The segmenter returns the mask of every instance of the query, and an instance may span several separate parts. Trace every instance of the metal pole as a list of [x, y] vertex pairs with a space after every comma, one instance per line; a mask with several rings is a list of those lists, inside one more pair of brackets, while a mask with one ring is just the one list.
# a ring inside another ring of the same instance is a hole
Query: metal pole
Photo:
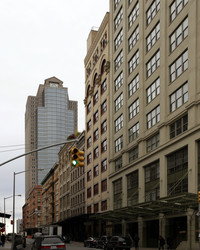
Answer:
[[199, 217], [198, 215], [199, 223], [199, 231], [198, 229], [199, 233], [198, 231], [199, 243], [199, 250], [200, 248], [200, 200], [199, 202], [198, 207], [198, 211]]
[[5, 212], [5, 196], [4, 199], [4, 224], [5, 234], [6, 236], [6, 225]]
[[15, 220], [15, 173], [14, 171], [13, 180], [13, 228], [12, 243], [12, 249], [14, 249], [14, 237], [15, 239], [14, 234]]

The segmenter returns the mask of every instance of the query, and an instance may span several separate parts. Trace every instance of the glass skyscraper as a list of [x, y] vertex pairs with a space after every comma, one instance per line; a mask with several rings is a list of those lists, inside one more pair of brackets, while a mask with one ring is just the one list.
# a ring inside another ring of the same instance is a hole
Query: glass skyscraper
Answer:
[[[26, 152], [29, 152], [35, 149], [54, 144], [66, 141], [68, 136], [75, 133], [77, 129], [77, 101], [70, 101], [68, 95], [68, 89], [63, 87], [63, 82], [53, 76], [52, 78], [46, 79], [44, 85], [39, 86], [37, 95], [35, 97], [29, 96], [26, 104], [25, 125]], [[58, 160], [58, 152], [61, 146], [56, 146], [27, 155], [25, 161], [25, 170], [31, 170], [26, 172], [25, 182], [26, 188], [26, 197], [33, 186], [41, 183], [41, 182], [48, 172]], [[45, 169], [42, 171], [36, 171], [39, 169]]]

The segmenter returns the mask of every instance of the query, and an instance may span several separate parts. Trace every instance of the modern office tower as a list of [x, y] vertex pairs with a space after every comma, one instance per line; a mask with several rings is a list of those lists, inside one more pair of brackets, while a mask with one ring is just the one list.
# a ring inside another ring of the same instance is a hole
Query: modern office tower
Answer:
[[[25, 118], [25, 151], [28, 152], [46, 146], [66, 141], [68, 136], [75, 133], [77, 129], [77, 102], [69, 100], [68, 93], [68, 88], [63, 87], [63, 82], [55, 77], [46, 79], [43, 85], [39, 85], [38, 91], [36, 96], [29, 96], [27, 100]], [[41, 183], [41, 182], [48, 172], [58, 160], [58, 153], [61, 146], [56, 146], [27, 155], [25, 159], [25, 170], [27, 171], [25, 177], [25, 183], [26, 199], [33, 186]], [[42, 171], [36, 171], [39, 169], [45, 169]]]
[[[107, 211], [109, 205], [108, 174], [108, 161], [109, 151], [108, 140], [109, 136], [108, 132], [109, 120], [109, 42], [109, 13], [106, 14], [98, 30], [91, 30], [87, 40], [87, 53], [84, 61], [85, 67], [85, 99], [84, 99], [86, 114], [85, 149], [85, 157], [86, 167], [85, 171], [86, 199], [86, 214], [99, 213]], [[97, 226], [92, 222], [87, 224], [86, 231], [88, 235], [94, 235], [94, 229], [97, 230], [96, 235], [101, 235], [103, 228], [101, 224]]]
[[110, 0], [110, 97], [111, 120], [109, 130], [110, 160], [109, 158], [110, 204], [111, 212], [104, 215], [113, 222], [113, 234], [122, 233], [139, 234], [141, 247], [157, 247], [158, 236], [162, 235], [166, 240], [170, 236], [173, 240], [174, 248], [181, 249], [187, 248], [198, 249], [198, 217], [196, 213], [198, 206], [197, 192], [200, 188], [200, 37], [200, 1], [189, 0]]

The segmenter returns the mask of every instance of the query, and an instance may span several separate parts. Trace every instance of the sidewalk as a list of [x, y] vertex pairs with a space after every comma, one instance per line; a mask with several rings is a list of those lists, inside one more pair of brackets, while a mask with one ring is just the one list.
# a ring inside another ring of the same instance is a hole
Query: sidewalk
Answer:
[[0, 250], [11, 250], [11, 241], [6, 241], [4, 247], [0, 247]]

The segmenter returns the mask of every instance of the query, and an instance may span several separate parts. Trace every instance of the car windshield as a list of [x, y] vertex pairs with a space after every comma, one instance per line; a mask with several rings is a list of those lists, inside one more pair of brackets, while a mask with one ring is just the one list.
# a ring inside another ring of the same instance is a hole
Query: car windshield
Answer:
[[49, 237], [48, 238], [44, 238], [42, 244], [50, 244], [63, 243], [63, 242], [60, 238], [56, 237], [51, 237], [53, 238]]

